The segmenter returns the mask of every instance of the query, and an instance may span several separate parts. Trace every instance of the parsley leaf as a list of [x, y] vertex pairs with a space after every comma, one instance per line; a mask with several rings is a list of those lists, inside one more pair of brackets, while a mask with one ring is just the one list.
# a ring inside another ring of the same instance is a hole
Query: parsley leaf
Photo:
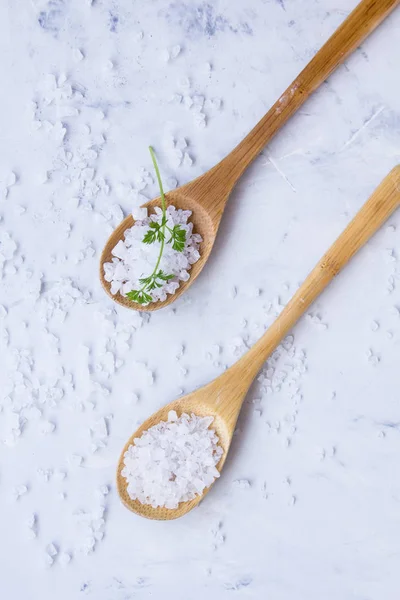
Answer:
[[173, 230], [169, 229], [172, 237], [168, 240], [168, 244], [172, 242], [172, 246], [175, 251], [182, 252], [184, 249], [186, 241], [186, 231], [179, 225], [174, 225]]
[[152, 297], [143, 290], [132, 290], [131, 292], [127, 293], [127, 298], [130, 300], [139, 304], [146, 305], [152, 302]]

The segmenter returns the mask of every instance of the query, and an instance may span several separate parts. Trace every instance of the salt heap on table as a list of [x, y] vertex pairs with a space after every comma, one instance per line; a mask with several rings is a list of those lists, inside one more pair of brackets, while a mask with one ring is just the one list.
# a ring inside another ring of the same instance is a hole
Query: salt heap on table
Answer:
[[[140, 280], [149, 276], [153, 271], [158, 259], [161, 242], [157, 241], [150, 244], [143, 243], [143, 239], [149, 228], [151, 222], [162, 223], [162, 209], [156, 206], [154, 215], [148, 216], [146, 208], [138, 208], [132, 213], [135, 220], [134, 226], [124, 231], [125, 239], [118, 242], [112, 251], [114, 257], [111, 262], [103, 263], [105, 280], [111, 283], [111, 293], [115, 295], [119, 292], [124, 296], [131, 291], [142, 288]], [[148, 292], [154, 301], [165, 301], [168, 294], [174, 294], [179, 287], [181, 281], [187, 281], [192, 264], [198, 261], [200, 257], [199, 248], [202, 238], [199, 234], [193, 234], [193, 223], [187, 221], [193, 212], [187, 210], [177, 209], [171, 205], [166, 210], [167, 221], [166, 226], [171, 229], [178, 224], [186, 233], [186, 239], [185, 246], [182, 252], [174, 250], [171, 243], [165, 243], [163, 254], [158, 269], [174, 277], [164, 282], [162, 286]], [[168, 242], [168, 229], [166, 233]]]
[[137, 499], [143, 504], [150, 504], [153, 508], [162, 507], [170, 509], [177, 508], [179, 503], [192, 500], [210, 486], [220, 474], [216, 467], [223, 453], [222, 447], [218, 444], [219, 439], [215, 431], [209, 428], [214, 418], [183, 414], [178, 418], [176, 411], [169, 411], [167, 421], [162, 421], [147, 430], [138, 438], [134, 438], [134, 445], [130, 445], [124, 457], [124, 467], [120, 473], [127, 481], [127, 492], [131, 499]]

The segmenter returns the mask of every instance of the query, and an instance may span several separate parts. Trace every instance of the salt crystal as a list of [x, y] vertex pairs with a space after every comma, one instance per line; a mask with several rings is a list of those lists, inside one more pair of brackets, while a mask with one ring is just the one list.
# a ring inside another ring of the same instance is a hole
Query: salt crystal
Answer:
[[193, 160], [189, 154], [190, 153], [185, 152], [183, 156], [183, 162], [182, 160], [183, 165], [187, 167], [192, 165], [193, 164]]
[[46, 551], [50, 556], [54, 557], [58, 554], [58, 550], [54, 543], [51, 543], [47, 546]]
[[71, 554], [67, 552], [64, 552], [59, 555], [59, 559], [58, 560], [61, 566], [65, 567], [66, 566], [69, 564], [72, 558], [72, 556]]
[[27, 523], [28, 527], [32, 529], [35, 525], [37, 520], [35, 513], [34, 513], [28, 518]]
[[195, 114], [194, 119], [195, 124], [198, 128], [203, 129], [205, 128], [207, 123], [206, 121], [206, 117], [204, 113], [203, 113], [200, 112]]
[[56, 427], [54, 423], [49, 421], [43, 421], [41, 425], [41, 433], [44, 434], [48, 434], [54, 432], [55, 428]]
[[134, 207], [132, 210], [132, 216], [135, 221], [142, 221], [148, 218], [148, 212], [147, 208], [138, 207]]
[[175, 93], [169, 98], [169, 102], [179, 104], [182, 102], [183, 97], [181, 94]]
[[189, 78], [188, 77], [184, 77], [178, 82], [179, 86], [183, 89], [189, 89], [191, 86], [191, 82]]
[[247, 489], [251, 487], [249, 480], [245, 479], [241, 479], [239, 480], [235, 480], [233, 483], [235, 486], [241, 489]]
[[70, 457], [70, 462], [75, 466], [82, 466], [83, 462], [83, 457], [75, 454]]
[[177, 58], [181, 51], [181, 47], [180, 45], [176, 45], [172, 47], [170, 51], [170, 57], [173, 59]]
[[91, 537], [86, 538], [83, 545], [83, 550], [85, 554], [90, 554], [94, 549], [96, 542], [95, 538], [93, 536], [89, 536]]
[[92, 514], [94, 519], [99, 519], [103, 518], [104, 515], [106, 510], [106, 507], [102, 505], [100, 505], [94, 510]]
[[38, 477], [42, 480], [47, 483], [50, 479], [53, 473], [51, 469], [44, 469], [38, 468], [37, 471]]
[[215, 109], [219, 111], [222, 105], [222, 101], [221, 98], [217, 97], [215, 97], [210, 100], [210, 101], [211, 106]]
[[72, 53], [75, 61], [79, 62], [83, 60], [84, 56], [83, 52], [78, 48], [75, 48]]
[[13, 488], [13, 496], [15, 500], [17, 500], [28, 492], [28, 486], [26, 485], [18, 485]]
[[109, 489], [108, 485], [102, 485], [98, 490], [100, 495], [104, 496], [108, 495], [109, 491]]
[[16, 183], [17, 179], [16, 173], [12, 172], [8, 175], [6, 182], [7, 187], [11, 187]]
[[46, 553], [44, 558], [45, 564], [46, 566], [50, 567], [52, 566], [54, 562], [54, 558], [53, 557]]

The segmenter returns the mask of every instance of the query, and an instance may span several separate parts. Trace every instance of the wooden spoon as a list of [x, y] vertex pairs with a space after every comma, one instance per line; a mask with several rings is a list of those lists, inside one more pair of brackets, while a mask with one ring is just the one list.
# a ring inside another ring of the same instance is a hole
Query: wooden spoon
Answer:
[[[204, 240], [200, 248], [201, 257], [192, 267], [189, 280], [181, 283], [177, 291], [162, 302], [154, 302], [145, 306], [135, 303], [119, 294], [111, 295], [110, 284], [104, 277], [103, 263], [112, 261], [112, 250], [124, 236], [124, 231], [135, 223], [131, 215], [125, 218], [108, 240], [102, 253], [100, 263], [100, 280], [107, 294], [117, 303], [134, 310], [154, 311], [169, 305], [188, 289], [202, 270], [211, 252], [226, 203], [234, 186], [245, 170], [276, 133], [307, 99], [328, 77], [362, 42], [400, 2], [400, 0], [363, 0], [331, 37], [268, 112], [246, 137], [229, 155], [213, 168], [192, 182], [166, 194], [167, 205], [172, 204], [179, 208], [191, 210], [193, 214], [191, 218], [196, 233], [200, 233]], [[143, 205], [152, 211], [155, 206], [160, 206], [160, 199], [156, 198]]]
[[169, 410], [175, 410], [179, 416], [183, 413], [194, 413], [200, 416], [214, 416], [214, 422], [212, 426], [218, 434], [224, 453], [217, 467], [220, 473], [224, 465], [233, 435], [235, 426], [243, 401], [250, 386], [258, 372], [267, 359], [298, 320], [324, 289], [354, 255], [380, 227], [400, 204], [400, 166], [396, 166], [388, 175], [312, 271], [279, 316], [262, 337], [240, 360], [216, 379], [204, 387], [163, 407], [144, 422], [128, 441], [120, 457], [117, 473], [117, 485], [119, 494], [124, 504], [131, 510], [142, 516], [152, 519], [164, 520], [175, 519], [187, 513], [199, 503], [210, 488], [206, 489], [203, 494], [190, 501], [180, 503], [176, 509], [152, 508], [128, 497], [126, 480], [121, 474], [125, 454], [130, 444], [146, 430], [162, 420], [166, 420]]

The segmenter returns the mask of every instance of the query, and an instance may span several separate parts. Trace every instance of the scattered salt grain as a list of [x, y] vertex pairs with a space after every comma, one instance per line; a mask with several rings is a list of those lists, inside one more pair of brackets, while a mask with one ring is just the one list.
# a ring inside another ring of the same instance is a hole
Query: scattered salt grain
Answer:
[[189, 78], [187, 77], [183, 77], [178, 83], [179, 87], [183, 89], [188, 90], [191, 86], [191, 82]]
[[108, 495], [109, 491], [109, 489], [108, 485], [102, 485], [98, 490], [99, 495], [103, 497], [104, 496]]
[[82, 466], [83, 462], [83, 457], [75, 454], [70, 457], [70, 461], [72, 465], [77, 466]]
[[17, 500], [28, 492], [28, 486], [26, 485], [18, 485], [13, 488], [13, 496], [15, 500]]
[[48, 434], [54, 432], [55, 428], [56, 427], [54, 423], [49, 421], [43, 421], [41, 425], [41, 433], [44, 434]]
[[37, 470], [37, 474], [40, 479], [45, 482], [49, 482], [50, 478], [51, 478], [53, 473], [51, 469], [44, 469], [38, 468]]
[[54, 558], [58, 554], [58, 550], [54, 543], [50, 543], [47, 547], [46, 550], [47, 554], [52, 557]]
[[6, 183], [7, 187], [11, 187], [16, 184], [17, 178], [16, 174], [12, 171], [8, 175]]
[[170, 51], [170, 55], [171, 59], [175, 59], [181, 52], [181, 47], [180, 45], [176, 45], [172, 47]]
[[218, 444], [219, 439], [214, 430], [209, 428], [214, 418], [183, 414], [179, 418], [175, 410], [168, 413], [168, 421], [161, 421], [146, 431], [129, 446], [124, 458], [124, 467], [120, 473], [127, 481], [127, 491], [130, 498], [139, 500], [143, 504], [149, 504], [154, 508], [161, 506], [171, 509], [176, 508], [180, 502], [188, 501], [203, 493], [204, 489], [210, 486], [220, 474], [216, 467], [223, 453], [222, 447]]
[[376, 320], [372, 321], [370, 327], [373, 332], [376, 332], [379, 328], [379, 324]]
[[68, 565], [70, 562], [72, 558], [72, 556], [71, 554], [67, 552], [64, 552], [59, 555], [59, 561], [60, 565], [64, 567]]
[[85, 554], [90, 554], [94, 550], [96, 543], [96, 539], [92, 536], [85, 538], [82, 549]]
[[207, 125], [206, 116], [204, 113], [200, 112], [199, 112], [195, 114], [194, 118], [194, 122], [196, 126], [200, 129], [204, 129], [206, 126]]
[[29, 539], [34, 539], [37, 537], [38, 529], [38, 522], [37, 517], [35, 513], [31, 513], [33, 514], [27, 519], [28, 535]]
[[220, 110], [222, 105], [222, 101], [221, 98], [217, 97], [210, 99], [210, 105], [216, 110]]
[[183, 98], [183, 103], [186, 107], [190, 109], [191, 108], [193, 104], [193, 100], [191, 96], [187, 95], [186, 94]]
[[50, 567], [52, 566], [54, 562], [54, 558], [48, 554], [46, 552], [45, 554], [44, 561], [46, 566]]
[[236, 480], [233, 482], [234, 486], [239, 488], [242, 489], [249, 489], [251, 486], [251, 484], [249, 480], [245, 479], [239, 479], [241, 480]]
[[67, 473], [65, 471], [61, 470], [56, 470], [54, 473], [54, 479], [57, 481], [62, 481], [67, 477]]
[[82, 51], [78, 48], [75, 48], [72, 53], [73, 55], [74, 60], [78, 62], [82, 61], [84, 59], [84, 55]]
[[193, 160], [189, 153], [187, 152], [186, 151], [183, 155], [183, 157], [182, 164], [187, 167], [192, 165], [193, 164]]

